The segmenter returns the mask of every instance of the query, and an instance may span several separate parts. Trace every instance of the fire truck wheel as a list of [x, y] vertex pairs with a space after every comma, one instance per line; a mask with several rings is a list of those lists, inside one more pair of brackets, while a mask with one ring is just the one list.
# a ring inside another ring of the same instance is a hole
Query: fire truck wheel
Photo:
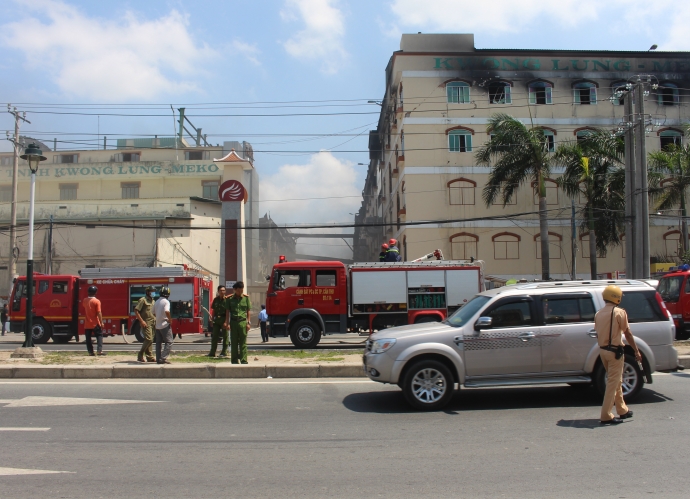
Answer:
[[316, 347], [321, 339], [321, 332], [318, 326], [314, 321], [307, 319], [303, 319], [296, 322], [292, 327], [290, 331], [290, 337], [294, 346], [301, 349], [307, 349]]
[[33, 342], [37, 344], [44, 344], [48, 342], [52, 335], [52, 328], [49, 323], [42, 319], [36, 319], [32, 325], [32, 332]]
[[131, 334], [133, 334], [138, 342], [143, 343], [144, 339], [144, 338], [141, 332], [140, 325], [138, 321], [134, 321], [131, 328]]

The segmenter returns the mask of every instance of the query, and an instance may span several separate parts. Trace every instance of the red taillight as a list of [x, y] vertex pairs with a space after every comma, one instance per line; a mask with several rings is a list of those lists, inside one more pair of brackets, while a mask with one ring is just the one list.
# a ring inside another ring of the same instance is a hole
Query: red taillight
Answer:
[[661, 308], [664, 313], [665, 311], [665, 313], [669, 319], [669, 320], [673, 321], [673, 319], [672, 315], [668, 309], [667, 308], [661, 296], [657, 291], [655, 295], [657, 302]]

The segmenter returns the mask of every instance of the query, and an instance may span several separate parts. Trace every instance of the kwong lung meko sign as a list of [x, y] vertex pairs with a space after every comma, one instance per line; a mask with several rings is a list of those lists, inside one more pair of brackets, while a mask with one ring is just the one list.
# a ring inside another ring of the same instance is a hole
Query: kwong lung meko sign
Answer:
[[[153, 162], [149, 164], [134, 164], [130, 165], [120, 164], [102, 166], [98, 165], [77, 165], [66, 167], [52, 165], [39, 168], [36, 176], [40, 177], [71, 178], [83, 178], [114, 177], [121, 176], [130, 178], [140, 176], [195, 176], [212, 175], [217, 176], [220, 169], [217, 164], [183, 164]], [[18, 168], [18, 178], [30, 177], [30, 172], [28, 168]], [[0, 173], [0, 178], [12, 178], [11, 166]]]
[[522, 58], [494, 56], [496, 57], [433, 57], [433, 69], [481, 70], [524, 71], [556, 71], [594, 72], [609, 71], [619, 72], [630, 71], [669, 72], [681, 73], [690, 71], [690, 60], [656, 60], [634, 59], [593, 59], [538, 58], [532, 57]]

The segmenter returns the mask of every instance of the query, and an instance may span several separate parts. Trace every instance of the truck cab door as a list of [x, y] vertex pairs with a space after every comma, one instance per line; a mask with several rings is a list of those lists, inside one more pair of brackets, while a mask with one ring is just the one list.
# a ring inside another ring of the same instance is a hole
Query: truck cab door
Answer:
[[346, 285], [344, 272], [340, 269], [315, 269], [315, 284], [312, 305], [321, 315], [324, 319], [325, 333], [343, 333], [347, 332], [347, 318]]
[[281, 310], [281, 312], [269, 312], [272, 314], [288, 315], [291, 311], [301, 308], [312, 308], [314, 290], [312, 286], [311, 269], [282, 269], [276, 271], [274, 277], [273, 288], [272, 292], [275, 293], [273, 301], [276, 310]]

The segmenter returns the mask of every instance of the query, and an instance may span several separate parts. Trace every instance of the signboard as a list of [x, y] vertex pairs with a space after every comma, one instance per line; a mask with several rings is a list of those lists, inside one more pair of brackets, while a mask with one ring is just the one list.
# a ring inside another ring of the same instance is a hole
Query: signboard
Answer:
[[231, 281], [229, 280], [225, 282], [226, 291], [232, 289], [232, 288], [237, 281]]
[[240, 182], [236, 180], [230, 180], [221, 184], [218, 193], [220, 201], [226, 202], [243, 200], [245, 204], [248, 199], [248, 192]]

